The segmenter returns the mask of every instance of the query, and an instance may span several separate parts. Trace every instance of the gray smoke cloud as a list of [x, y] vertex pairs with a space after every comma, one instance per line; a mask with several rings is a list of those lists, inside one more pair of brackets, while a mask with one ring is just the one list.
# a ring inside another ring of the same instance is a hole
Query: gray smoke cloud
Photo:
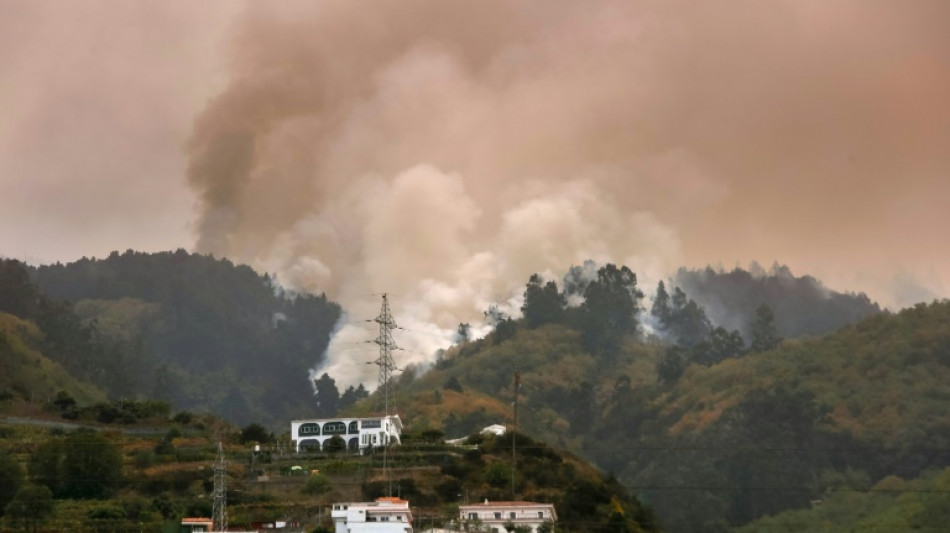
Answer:
[[[629, 264], [647, 288], [683, 264], [776, 259], [850, 289], [864, 274], [853, 267], [862, 264], [879, 281], [908, 257], [927, 265], [946, 265], [946, 251], [937, 248], [949, 211], [934, 204], [949, 193], [950, 89], [950, 4], [943, 2], [814, 2], [481, 1], [378, 0], [251, 4], [228, 42], [230, 83], [198, 116], [188, 148], [188, 182], [199, 197], [198, 251], [228, 256], [276, 273], [283, 284], [296, 289], [326, 292], [345, 305], [352, 319], [334, 338], [325, 368], [341, 383], [372, 382], [371, 352], [357, 346], [374, 335], [360, 324], [379, 310], [372, 293], [391, 292], [397, 321], [409, 330], [399, 341], [406, 349], [399, 364], [426, 364], [434, 348], [447, 346], [459, 321], [476, 324], [489, 305], [500, 302], [507, 313], [517, 315], [523, 282], [536, 271], [553, 280], [586, 260]], [[882, 254], [880, 241], [898, 247]]]

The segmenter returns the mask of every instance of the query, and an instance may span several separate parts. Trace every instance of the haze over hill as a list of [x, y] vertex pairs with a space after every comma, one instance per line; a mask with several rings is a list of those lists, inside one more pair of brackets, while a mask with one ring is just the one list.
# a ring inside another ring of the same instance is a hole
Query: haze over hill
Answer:
[[[123, 250], [166, 250], [184, 246], [275, 273], [286, 286], [327, 293], [347, 310], [355, 323], [376, 316], [378, 292], [391, 292], [402, 324], [421, 333], [406, 339], [406, 348], [422, 354], [460, 322], [476, 322], [489, 303], [509, 300], [534, 271], [555, 279], [565, 267], [588, 259], [630, 265], [647, 288], [679, 267], [779, 262], [822, 279], [832, 288], [867, 292], [875, 301], [894, 308], [947, 294], [950, 270], [942, 229], [949, 226], [950, 116], [950, 5], [942, 1], [825, 2], [799, 1], [708, 3], [605, 0], [593, 3], [393, 1], [268, 4], [59, 2], [4, 3], [0, 26], [0, 85], [5, 119], [0, 126], [0, 253], [38, 263]], [[352, 328], [341, 331], [330, 351], [335, 358], [366, 358], [345, 348], [368, 332]]]

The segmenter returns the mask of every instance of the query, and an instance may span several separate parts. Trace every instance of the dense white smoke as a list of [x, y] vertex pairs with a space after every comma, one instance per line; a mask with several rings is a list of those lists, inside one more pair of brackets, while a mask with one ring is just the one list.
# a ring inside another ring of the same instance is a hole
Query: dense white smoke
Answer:
[[[459, 322], [470, 322], [478, 333], [483, 311], [499, 301], [515, 314], [523, 284], [534, 271], [554, 280], [585, 260], [628, 264], [646, 287], [689, 260], [777, 259], [799, 266], [823, 250], [839, 250], [837, 236], [816, 231], [832, 205], [849, 211], [842, 231], [874, 222], [880, 213], [837, 192], [858, 189], [866, 202], [894, 194], [864, 184], [881, 180], [886, 170], [872, 158], [881, 148], [912, 153], [918, 133], [946, 136], [947, 108], [937, 106], [929, 116], [880, 107], [875, 94], [855, 99], [855, 94], [890, 77], [904, 55], [899, 45], [886, 57], [849, 46], [818, 2], [599, 2], [395, 0], [252, 4], [233, 34], [230, 84], [198, 117], [189, 146], [189, 182], [201, 198], [197, 250], [231, 257], [276, 273], [283, 284], [302, 290], [323, 291], [346, 307], [350, 320], [333, 339], [327, 368], [340, 383], [372, 382], [373, 324], [381, 291], [391, 294], [402, 347], [398, 364], [425, 363], [434, 348], [448, 344]], [[855, 27], [856, 43], [890, 30], [876, 25], [900, 4], [842, 4], [831, 19]], [[908, 22], [919, 33], [911, 52], [935, 50], [946, 34], [919, 27], [925, 16]], [[866, 117], [889, 117], [895, 129], [868, 127]], [[899, 102], [909, 103], [916, 89], [894, 85]], [[927, 172], [933, 160], [920, 160], [917, 170]], [[926, 92], [927, 102], [942, 101]]]

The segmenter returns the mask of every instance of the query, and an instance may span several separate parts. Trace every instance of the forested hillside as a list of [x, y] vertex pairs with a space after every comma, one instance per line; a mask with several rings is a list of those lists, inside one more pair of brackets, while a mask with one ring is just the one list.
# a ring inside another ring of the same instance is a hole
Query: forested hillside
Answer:
[[[713, 323], [690, 295], [674, 295], [649, 310], [660, 334], [644, 337], [637, 325], [648, 317], [642, 306], [625, 307], [620, 296], [637, 303], [642, 297], [632, 278], [604, 269], [582, 305], [571, 309], [556, 285], [536, 277], [526, 285], [524, 319], [500, 318], [491, 336], [453, 348], [427, 374], [402, 376], [396, 401], [400, 414], [414, 426], [441, 428], [453, 436], [493, 423], [512, 423], [515, 375], [520, 375], [519, 427], [537, 438], [572, 449], [611, 473], [656, 509], [661, 522], [671, 531], [725, 531], [786, 509], [801, 509], [837, 490], [863, 491], [891, 475], [910, 480], [950, 465], [950, 417], [945, 404], [950, 395], [950, 303], [923, 304], [897, 314], [881, 313], [821, 338], [783, 340], [778, 334], [782, 321], [762, 304], [748, 327], [751, 343]], [[606, 317], [607, 325], [621, 325], [610, 343], [592, 342], [587, 335], [591, 316]], [[678, 372], [669, 374], [666, 362], [672, 354], [681, 358]]]
[[35, 324], [4, 312], [0, 312], [0, 404], [8, 402], [34, 402], [41, 404], [53, 399], [61, 390], [85, 403], [105, 400], [105, 395], [93, 386], [75, 379], [59, 365], [42, 354], [38, 349], [42, 342], [41, 332]]
[[[495, 329], [486, 338], [462, 343], [440, 355], [430, 370], [406, 369], [397, 383], [396, 406], [411, 433], [442, 432], [457, 438], [494, 423], [511, 423], [518, 378], [519, 429], [536, 439], [574, 451], [611, 474], [653, 508], [670, 531], [726, 531], [824, 499], [834, 502], [839, 492], [865, 493], [896, 475], [907, 486], [930, 483], [950, 462], [950, 385], [950, 302], [925, 303], [899, 313], [881, 312], [863, 296], [835, 294], [810, 277], [797, 278], [779, 269], [768, 275], [681, 271], [669, 287], [661, 283], [648, 301], [631, 268], [607, 264], [599, 268], [573, 268], [560, 286], [535, 275], [525, 284], [522, 317], [515, 319], [492, 307], [485, 315]], [[12, 260], [0, 263], [0, 355], [9, 367], [8, 396], [49, 395], [59, 386], [68, 394], [45, 400], [67, 414], [73, 400], [100, 402], [95, 411], [74, 414], [96, 418], [133, 404], [101, 402], [102, 393], [68, 379], [77, 378], [103, 389], [110, 398], [170, 399], [178, 409], [210, 410], [240, 423], [277, 421], [350, 407], [353, 413], [371, 412], [377, 402], [360, 387], [339, 395], [331, 375], [316, 380], [323, 399], [316, 404], [306, 372], [320, 359], [341, 309], [322, 296], [286, 295], [250, 268], [180, 251], [157, 254], [117, 253], [105, 259], [31, 268]], [[723, 322], [702, 303], [716, 297], [732, 321]]]
[[151, 398], [169, 400], [176, 408], [212, 411], [239, 423], [254, 421], [274, 423], [309, 414], [314, 404], [307, 371], [320, 361], [341, 310], [323, 296], [282, 293], [269, 279], [242, 265], [180, 251], [149, 254], [129, 251], [100, 260], [85, 258], [74, 263], [29, 268], [29, 279], [8, 275], [6, 284], [17, 289], [17, 298], [10, 298], [11, 314], [34, 320], [44, 335], [40, 350], [76, 377], [90, 382], [105, 390], [111, 398]]
[[787, 511], [758, 520], [740, 529], [738, 533], [750, 533], [780, 531], [820, 531], [830, 533], [851, 533], [857, 531], [884, 531], [924, 533], [944, 533], [950, 523], [950, 467], [942, 470], [929, 471], [915, 479], [905, 479], [895, 476], [889, 476], [872, 485], [868, 479], [858, 476], [852, 479], [852, 484], [858, 488], [839, 486], [826, 492], [824, 499], [813, 501], [810, 508]]

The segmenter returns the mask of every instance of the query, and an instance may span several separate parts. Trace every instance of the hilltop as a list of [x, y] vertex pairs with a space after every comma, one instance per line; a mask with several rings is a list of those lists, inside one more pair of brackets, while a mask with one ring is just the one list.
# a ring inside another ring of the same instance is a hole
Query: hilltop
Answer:
[[180, 251], [159, 253], [115, 252], [105, 259], [84, 258], [74, 263], [27, 267], [32, 291], [54, 311], [33, 316], [46, 336], [46, 354], [66, 367], [75, 377], [96, 384], [112, 398], [164, 399], [180, 409], [214, 412], [238, 423], [261, 422], [272, 424], [309, 414], [313, 404], [308, 370], [319, 363], [342, 310], [323, 295], [293, 294], [282, 291], [270, 277], [226, 260]]

